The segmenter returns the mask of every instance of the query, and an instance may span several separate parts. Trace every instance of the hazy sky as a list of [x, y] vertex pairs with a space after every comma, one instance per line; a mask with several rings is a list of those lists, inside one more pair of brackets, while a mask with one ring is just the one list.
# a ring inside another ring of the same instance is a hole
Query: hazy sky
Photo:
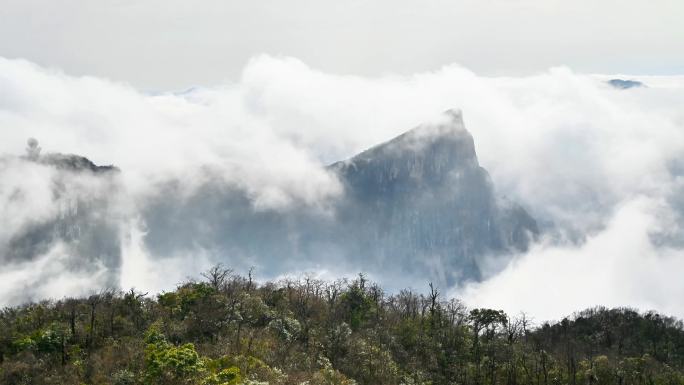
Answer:
[[216, 0], [195, 1], [181, 0], [0, 0], [0, 56], [7, 58], [25, 58], [44, 66], [60, 68], [72, 75], [93, 75], [130, 83], [138, 88], [150, 90], [175, 89], [237, 80], [248, 59], [262, 53], [297, 57], [312, 66], [327, 72], [373, 76], [389, 73], [408, 74], [437, 69], [446, 64], [458, 63], [482, 75], [528, 75], [562, 64], [582, 73], [684, 74], [684, 0], [388, 0], [361, 1], [293, 0], [236, 1]]

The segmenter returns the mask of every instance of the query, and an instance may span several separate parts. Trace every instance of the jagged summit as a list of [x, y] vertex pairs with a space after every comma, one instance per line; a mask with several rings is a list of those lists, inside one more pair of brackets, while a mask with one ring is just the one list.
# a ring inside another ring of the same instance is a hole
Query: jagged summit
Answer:
[[99, 166], [87, 158], [82, 156], [72, 154], [50, 153], [40, 157], [38, 160], [41, 163], [53, 166], [58, 168], [76, 172], [87, 171], [97, 173], [119, 172], [120, 171], [117, 167], [110, 165]]
[[375, 146], [347, 160], [332, 164], [329, 168], [354, 184], [370, 179], [377, 182], [396, 180], [402, 180], [412, 183], [433, 183], [443, 181], [452, 171], [478, 167], [473, 138], [465, 128], [460, 110], [448, 110], [437, 121], [430, 124], [423, 124], [384, 143]]
[[331, 167], [339, 168], [351, 164], [358, 162], [367, 162], [380, 157], [390, 156], [394, 153], [408, 151], [420, 152], [425, 147], [445, 140], [451, 143], [460, 143], [461, 147], [457, 154], [462, 158], [470, 158], [475, 156], [474, 142], [472, 137], [465, 127], [461, 111], [456, 109], [452, 109], [444, 112], [437, 121], [420, 125], [388, 141], [372, 147], [347, 160], [334, 163]]
[[77, 172], [88, 171], [95, 173], [117, 172], [121, 170], [112, 165], [98, 166], [86, 157], [73, 154], [51, 153], [41, 155], [41, 148], [38, 141], [34, 138], [27, 139], [27, 145], [25, 158], [31, 161], [47, 165], [53, 166], [60, 169]]
[[451, 109], [444, 112], [434, 120], [420, 125], [386, 142], [373, 147], [369, 150], [358, 155], [362, 155], [376, 148], [380, 148], [390, 146], [406, 146], [417, 150], [424, 145], [445, 139], [458, 140], [469, 140], [471, 145], [473, 142], [472, 137], [465, 127], [461, 110], [457, 109]]

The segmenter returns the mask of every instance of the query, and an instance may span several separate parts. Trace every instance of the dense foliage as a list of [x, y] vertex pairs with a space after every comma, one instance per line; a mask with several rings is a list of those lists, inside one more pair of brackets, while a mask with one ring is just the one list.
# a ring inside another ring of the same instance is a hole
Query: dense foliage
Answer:
[[428, 294], [418, 294], [407, 290], [390, 296], [361, 276], [352, 281], [325, 282], [312, 279], [291, 280], [258, 285], [249, 277], [241, 277], [218, 265], [205, 274], [203, 280], [184, 283], [175, 290], [152, 298], [134, 290], [126, 292], [105, 291], [87, 298], [45, 302], [4, 309], [0, 315], [0, 384], [196, 384], [200, 385], [251, 384], [366, 385], [401, 384], [545, 385], [556, 384], [684, 384], [684, 332], [680, 321], [651, 312], [642, 314], [630, 309], [591, 308], [554, 324], [533, 325], [523, 314], [513, 317], [495, 309], [468, 309], [455, 299], [445, 300], [430, 284]]

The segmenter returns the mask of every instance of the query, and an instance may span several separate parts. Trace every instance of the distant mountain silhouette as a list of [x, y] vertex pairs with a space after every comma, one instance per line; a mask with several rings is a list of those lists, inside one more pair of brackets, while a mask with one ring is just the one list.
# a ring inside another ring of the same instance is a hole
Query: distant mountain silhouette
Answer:
[[617, 79], [612, 79], [607, 82], [607, 83], [616, 88], [621, 89], [628, 89], [632, 88], [645, 87], [645, 86], [641, 81], [631, 80], [619, 79], [615, 78]]

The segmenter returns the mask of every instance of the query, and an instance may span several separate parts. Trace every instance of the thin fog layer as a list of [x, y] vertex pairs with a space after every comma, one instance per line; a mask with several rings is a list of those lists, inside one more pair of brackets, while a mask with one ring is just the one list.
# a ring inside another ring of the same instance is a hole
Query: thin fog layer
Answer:
[[[346, 158], [393, 137], [456, 106], [463, 111], [466, 127], [473, 136], [480, 164], [489, 171], [499, 195], [521, 203], [537, 221], [545, 234], [529, 253], [512, 258], [481, 261], [487, 278], [484, 282], [452, 288], [452, 294], [463, 296], [470, 305], [527, 311], [539, 318], [553, 318], [592, 304], [640, 306], [684, 315], [678, 300], [684, 293], [678, 276], [684, 260], [682, 238], [684, 155], [684, 80], [676, 77], [643, 77], [646, 87], [620, 90], [606, 84], [607, 77], [578, 74], [564, 67], [523, 78], [484, 78], [456, 65], [407, 77], [392, 76], [365, 78], [317, 72], [296, 59], [261, 56], [249, 61], [238, 83], [175, 92], [149, 93], [103, 79], [71, 76], [23, 61], [0, 59], [0, 172], [0, 208], [4, 224], [0, 230], [0, 250], [6, 250], [8, 240], [32, 223], [55, 219], [64, 203], [49, 193], [56, 180], [68, 179], [81, 199], [102, 195], [101, 181], [55, 174], [55, 170], [12, 157], [23, 154], [27, 137], [37, 137], [44, 152], [76, 153], [101, 164], [114, 164], [122, 170], [117, 177], [117, 191], [102, 214], [116, 223], [103, 226], [117, 242], [117, 269], [105, 263], [75, 270], [64, 246], [57, 241], [31, 262], [4, 257], [0, 280], [0, 302], [7, 304], [50, 296], [77, 295], [110, 283], [152, 291], [167, 289], [221, 259], [198, 243], [165, 250], [161, 262], [144, 241], [153, 232], [146, 213], [171, 193], [175, 200], [190, 199], [210, 183], [213, 197], [239, 189], [255, 213], [303, 211], [325, 218], [342, 191], [339, 181], [322, 166]], [[326, 276], [356, 273], [355, 267], [322, 252], [310, 269]], [[188, 223], [205, 232], [202, 212], [187, 211]], [[299, 274], [297, 266], [284, 264], [281, 271], [269, 271], [269, 276]], [[242, 260], [240, 266], [270, 266], [269, 260]], [[408, 276], [404, 286], [423, 287], [424, 281]]]

